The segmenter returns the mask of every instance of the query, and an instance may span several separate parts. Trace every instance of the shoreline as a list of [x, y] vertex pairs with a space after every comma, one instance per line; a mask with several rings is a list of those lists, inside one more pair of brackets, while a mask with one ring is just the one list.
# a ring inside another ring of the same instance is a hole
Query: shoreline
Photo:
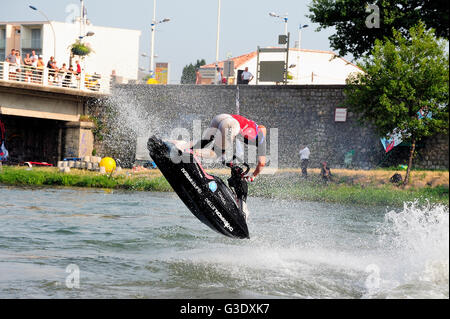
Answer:
[[[391, 206], [402, 206], [404, 202], [417, 201], [425, 203], [449, 205], [449, 171], [413, 171], [410, 185], [403, 189], [389, 183], [389, 178], [397, 171], [389, 170], [372, 170], [366, 171], [360, 170], [338, 169], [332, 170], [333, 180], [327, 184], [322, 183], [319, 175], [320, 169], [308, 169], [309, 176], [306, 180], [302, 178], [300, 169], [293, 168], [289, 169], [280, 169], [274, 174], [261, 174], [254, 183], [249, 183], [249, 196], [276, 199], [299, 200], [370, 206], [386, 205]], [[58, 187], [92, 188], [117, 190], [174, 192], [158, 169], [136, 171], [125, 169], [112, 175], [82, 170], [74, 169], [67, 173], [60, 173], [56, 167], [33, 167], [30, 171], [27, 167], [3, 166], [0, 171], [0, 185], [15, 186]], [[208, 173], [227, 179], [229, 173], [229, 169], [207, 169]]]

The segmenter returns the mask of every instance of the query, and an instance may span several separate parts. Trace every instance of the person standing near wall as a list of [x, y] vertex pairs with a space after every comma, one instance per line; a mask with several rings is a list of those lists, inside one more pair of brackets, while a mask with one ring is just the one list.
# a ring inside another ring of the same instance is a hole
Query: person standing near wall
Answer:
[[321, 164], [321, 173], [322, 181], [326, 184], [328, 184], [329, 181], [331, 181], [332, 173], [331, 175], [331, 170], [330, 170], [326, 161], [323, 161]]
[[301, 145], [300, 148], [299, 154], [300, 156], [302, 173], [302, 177], [307, 178], [307, 169], [309, 160], [310, 152], [309, 148], [305, 145]]
[[243, 73], [242, 71], [241, 78], [243, 82], [243, 84], [249, 84], [249, 82], [255, 77], [248, 71], [248, 67], [246, 67], [244, 71]]
[[218, 67], [216, 67], [216, 73], [215, 84], [219, 85], [222, 84], [223, 75], [222, 70]]

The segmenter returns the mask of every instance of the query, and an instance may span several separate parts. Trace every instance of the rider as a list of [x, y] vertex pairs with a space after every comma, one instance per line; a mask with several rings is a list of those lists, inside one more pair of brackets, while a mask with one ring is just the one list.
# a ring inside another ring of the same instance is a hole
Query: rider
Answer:
[[213, 152], [210, 153], [211, 158], [215, 156], [221, 158], [224, 162], [226, 159], [226, 151], [236, 142], [237, 148], [241, 147], [239, 141], [236, 139], [238, 135], [242, 136], [246, 144], [251, 145], [255, 145], [257, 149], [258, 162], [256, 167], [252, 174], [248, 174], [243, 177], [248, 181], [253, 182], [255, 177], [260, 174], [266, 163], [266, 129], [264, 126], [256, 124], [255, 122], [239, 115], [223, 114], [219, 114], [213, 118], [208, 129], [205, 132], [201, 140], [194, 145], [191, 149], [203, 149], [214, 140]]

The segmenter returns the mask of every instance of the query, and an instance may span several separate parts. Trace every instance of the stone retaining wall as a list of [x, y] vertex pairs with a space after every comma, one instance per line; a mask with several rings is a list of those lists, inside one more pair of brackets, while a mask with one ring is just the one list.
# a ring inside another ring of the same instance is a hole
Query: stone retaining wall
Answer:
[[[180, 127], [192, 132], [194, 121], [202, 121], [202, 130], [206, 128], [214, 115], [222, 113], [237, 113], [236, 97], [239, 91], [239, 113], [270, 129], [278, 128], [279, 165], [283, 167], [290, 166], [300, 166], [298, 153], [300, 144], [307, 144], [311, 150], [310, 167], [319, 167], [320, 162], [325, 160], [333, 167], [345, 167], [344, 159], [346, 153], [353, 151], [351, 167], [367, 169], [376, 167], [386, 162], [386, 155], [378, 137], [371, 127], [358, 125], [353, 113], [348, 113], [346, 122], [335, 122], [335, 112], [337, 107], [344, 107], [343, 85], [263, 86], [240, 85], [238, 90], [238, 86], [192, 85], [119, 85], [114, 88], [112, 97], [109, 102], [119, 113], [136, 114], [136, 126], [148, 125], [149, 132], [167, 136], [174, 128]], [[448, 146], [447, 137], [440, 136], [424, 141], [415, 165], [425, 168], [448, 169]], [[269, 134], [269, 149], [272, 141]], [[132, 129], [133, 123], [127, 123]], [[133, 131], [139, 136], [139, 131]], [[397, 162], [403, 161], [400, 157]]]

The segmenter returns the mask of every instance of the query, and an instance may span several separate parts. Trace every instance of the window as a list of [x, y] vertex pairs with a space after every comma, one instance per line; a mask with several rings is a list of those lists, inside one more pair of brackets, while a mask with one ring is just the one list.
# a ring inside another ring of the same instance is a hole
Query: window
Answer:
[[0, 30], [0, 62], [4, 61], [6, 56], [5, 54], [6, 44], [6, 29], [2, 28]]
[[6, 45], [6, 29], [2, 28], [0, 30], [0, 49], [5, 49]]
[[31, 29], [31, 47], [35, 49], [41, 48], [41, 29]]

